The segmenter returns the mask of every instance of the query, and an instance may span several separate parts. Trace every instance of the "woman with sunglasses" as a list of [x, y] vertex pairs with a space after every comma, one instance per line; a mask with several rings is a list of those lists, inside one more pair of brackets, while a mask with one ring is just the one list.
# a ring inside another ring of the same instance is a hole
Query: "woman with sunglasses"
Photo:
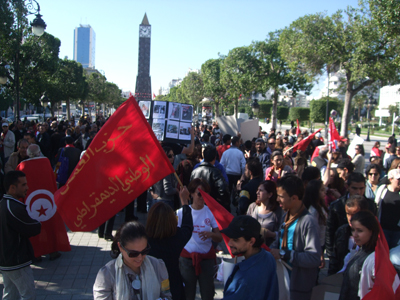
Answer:
[[[191, 238], [182, 251], [179, 260], [179, 266], [182, 277], [183, 278], [186, 300], [194, 300], [196, 295], [196, 288], [197, 280], [199, 283], [201, 296], [202, 300], [213, 300], [215, 291], [214, 282], [214, 271], [216, 255], [212, 242], [218, 243], [222, 241], [222, 237], [215, 219], [209, 208], [205, 204], [199, 189], [207, 193], [210, 191], [210, 186], [204, 179], [196, 178], [191, 181], [188, 187], [189, 194], [193, 202], [190, 206], [193, 220], [194, 229]], [[182, 226], [183, 222], [183, 210], [182, 208], [177, 211], [178, 219], [178, 226]]]
[[[171, 206], [172, 209], [175, 210], [174, 203], [174, 196], [179, 194], [179, 192], [177, 188], [177, 184], [174, 177], [174, 174], [170, 174], [158, 182], [154, 184], [150, 192], [154, 202], [149, 205], [150, 208], [153, 203], [158, 201], [162, 201]], [[175, 156], [173, 151], [171, 147], [164, 146], [163, 149], [168, 158], [173, 166]]]
[[169, 287], [168, 273], [165, 264], [162, 260], [147, 255], [150, 250], [146, 233], [144, 226], [138, 222], [133, 221], [124, 224], [117, 232], [111, 247], [111, 255], [114, 259], [109, 262], [99, 270], [93, 289], [93, 295], [95, 300], [105, 299], [110, 300], [121, 300], [126, 299], [133, 300], [152, 300], [160, 298], [172, 299]]
[[367, 180], [366, 182], [365, 197], [369, 199], [375, 199], [375, 193], [376, 191], [379, 186], [379, 180], [381, 171], [380, 170], [379, 166], [376, 164], [371, 164], [366, 168], [366, 172], [365, 172]]

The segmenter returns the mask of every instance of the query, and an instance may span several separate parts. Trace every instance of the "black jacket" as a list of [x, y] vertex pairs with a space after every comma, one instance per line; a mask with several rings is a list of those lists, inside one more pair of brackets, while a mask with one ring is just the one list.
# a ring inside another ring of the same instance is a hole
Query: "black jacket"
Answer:
[[230, 211], [230, 200], [229, 189], [228, 185], [223, 176], [220, 170], [215, 167], [211, 164], [207, 162], [203, 162], [195, 169], [194, 169], [191, 175], [190, 181], [196, 178], [201, 178], [205, 180], [209, 183], [211, 190], [209, 195], [217, 201], [229, 211]]
[[[346, 216], [345, 207], [345, 203], [348, 198], [348, 194], [340, 198], [331, 203], [329, 207], [329, 212], [327, 222], [325, 240], [326, 254], [330, 257], [335, 254], [333, 252], [334, 237], [336, 232], [339, 227], [343, 225], [348, 223]], [[367, 199], [370, 211], [376, 216], [377, 210], [375, 202], [371, 199]]]
[[336, 232], [334, 242], [333, 248], [333, 252], [329, 259], [329, 264], [328, 275], [332, 275], [335, 274], [343, 268], [345, 256], [349, 253], [348, 247], [349, 239], [351, 235], [351, 227], [347, 224], [343, 224], [345, 225], [340, 226]]
[[0, 271], [9, 271], [19, 269], [30, 265], [34, 256], [34, 252], [31, 244], [28, 238], [39, 234], [41, 230], [41, 223], [33, 219], [28, 215], [25, 204], [13, 198], [9, 195], [5, 195], [0, 201]]
[[363, 264], [365, 260], [372, 251], [365, 251], [364, 249], [360, 249], [355, 255], [349, 262], [343, 275], [343, 281], [341, 289], [340, 294], [339, 300], [355, 300], [359, 299], [358, 294], [360, 278], [360, 272], [362, 268]]

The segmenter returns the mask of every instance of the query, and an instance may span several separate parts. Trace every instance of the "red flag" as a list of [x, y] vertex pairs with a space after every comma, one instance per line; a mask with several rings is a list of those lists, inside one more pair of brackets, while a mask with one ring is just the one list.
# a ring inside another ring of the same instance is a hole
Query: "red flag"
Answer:
[[75, 168], [65, 186], [58, 190], [55, 195], [56, 203], [65, 222], [71, 231], [91, 231], [109, 219], [140, 195], [152, 185], [175, 171], [160, 145], [137, 103], [134, 97], [129, 97], [109, 119], [95, 137], [87, 150]]
[[[229, 212], [219, 203], [208, 194], [199, 188], [199, 190], [206, 204], [211, 211], [215, 218], [218, 225], [219, 230], [221, 230], [227, 228], [233, 219], [233, 215]], [[230, 247], [228, 246], [229, 238], [225, 234], [221, 233], [228, 250], [232, 257], [234, 257], [234, 255], [232, 255]], [[267, 245], [263, 244], [261, 247], [268, 251], [270, 251], [270, 249]]]
[[297, 124], [296, 135], [297, 137], [300, 133], [301, 134], [299, 122], [298, 118], [297, 120]]
[[132, 95], [131, 91], [130, 93], [129, 91], [129, 97], [133, 96]]
[[340, 136], [335, 126], [333, 119], [330, 116], [329, 121], [329, 145], [332, 149], [336, 149], [336, 145], [335, 141], [337, 141], [341, 140]]
[[375, 279], [373, 287], [371, 291], [364, 296], [363, 300], [373, 300], [380, 299], [391, 300], [400, 299], [400, 286], [395, 287], [395, 292], [392, 290], [394, 289], [393, 284], [396, 278], [397, 273], [393, 265], [390, 260], [389, 248], [384, 234], [382, 229], [380, 225], [380, 231], [377, 243], [375, 249]]
[[157, 98], [156, 97], [156, 96], [153, 92], [153, 99]]
[[30, 238], [34, 251], [35, 258], [36, 257], [58, 251], [71, 251], [68, 237], [65, 226], [54, 200], [54, 194], [57, 190], [57, 186], [53, 170], [48, 159], [44, 157], [38, 157], [23, 161], [18, 165], [16, 169], [25, 173], [27, 180], [29, 189], [25, 201], [28, 213], [33, 219], [40, 221], [42, 225], [40, 234]]
[[310, 162], [312, 162], [315, 157], [319, 156], [319, 154], [320, 150], [326, 147], [326, 145], [320, 145], [322, 146], [317, 146], [313, 153], [311, 157]]
[[318, 129], [312, 134], [307, 137], [295, 145], [294, 145], [292, 149], [293, 151], [294, 152], [298, 150], [305, 151], [307, 148], [309, 144], [314, 138], [314, 137], [316, 134], [317, 133], [323, 129]]

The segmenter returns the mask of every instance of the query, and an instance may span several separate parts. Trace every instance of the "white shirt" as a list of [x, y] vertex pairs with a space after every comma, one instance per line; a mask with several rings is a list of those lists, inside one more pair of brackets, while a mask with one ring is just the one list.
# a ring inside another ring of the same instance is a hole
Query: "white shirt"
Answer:
[[246, 162], [243, 152], [238, 149], [237, 147], [231, 146], [230, 148], [223, 153], [220, 163], [224, 166], [225, 169], [227, 174], [232, 175], [241, 175], [244, 173]]
[[[205, 231], [210, 231], [214, 228], [219, 228], [214, 217], [209, 208], [206, 206], [199, 210], [194, 210], [190, 204], [190, 208], [192, 209], [193, 227], [194, 227], [191, 238], [184, 248], [190, 253], [194, 252], [201, 253], [208, 253], [210, 250], [212, 245], [211, 238], [204, 241], [199, 238], [199, 233]], [[178, 227], [182, 226], [182, 208], [177, 211], [178, 221]]]

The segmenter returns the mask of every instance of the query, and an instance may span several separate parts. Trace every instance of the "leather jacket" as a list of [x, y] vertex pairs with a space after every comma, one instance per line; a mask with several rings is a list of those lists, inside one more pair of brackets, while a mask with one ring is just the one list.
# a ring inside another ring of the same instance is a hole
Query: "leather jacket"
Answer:
[[[336, 230], [341, 226], [348, 223], [346, 216], [345, 208], [345, 204], [349, 194], [345, 194], [347, 195], [341, 197], [330, 204], [326, 230], [325, 241], [326, 252], [329, 258], [334, 255], [333, 249], [334, 245], [334, 241]], [[367, 199], [368, 203], [369, 209], [375, 216], [377, 212], [376, 205], [374, 201], [375, 200]]]
[[229, 211], [230, 211], [230, 196], [229, 189], [228, 185], [223, 176], [220, 170], [215, 167], [211, 164], [207, 162], [203, 162], [195, 169], [194, 169], [191, 175], [190, 181], [196, 178], [201, 178], [205, 180], [209, 183], [211, 189], [210, 196], [212, 197]]
[[335, 238], [333, 248], [333, 252], [329, 260], [329, 264], [328, 275], [332, 275], [337, 273], [338, 271], [342, 269], [344, 264], [344, 260], [346, 256], [349, 252], [348, 246], [349, 242], [349, 239], [351, 235], [351, 227], [347, 224], [346, 224], [339, 227], [335, 234]]

